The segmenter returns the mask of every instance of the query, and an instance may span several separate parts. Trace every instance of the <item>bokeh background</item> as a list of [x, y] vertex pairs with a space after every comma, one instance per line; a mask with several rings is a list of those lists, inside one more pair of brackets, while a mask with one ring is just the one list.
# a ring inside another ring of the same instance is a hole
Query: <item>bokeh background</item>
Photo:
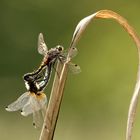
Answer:
[[[123, 140], [125, 137], [125, 133], [128, 108], [132, 94], [136, 79], [138, 61], [137, 50], [132, 40], [124, 30], [115, 22], [111, 20], [103, 20], [99, 19], [94, 21], [88, 28], [83, 36], [77, 46], [79, 52], [77, 56], [73, 61], [80, 65], [82, 70], [81, 74], [75, 75], [69, 74], [66, 86], [60, 114], [54, 140]], [[26, 91], [22, 77], [24, 73], [30, 72], [37, 68], [43, 57], [37, 53], [37, 38], [39, 33], [43, 32], [47, 44], [49, 48], [53, 47], [59, 44], [63, 45], [66, 49], [69, 46], [74, 30], [78, 22], [83, 18], [101, 9], [110, 9], [125, 17], [140, 35], [140, 7], [139, 9], [140, 1], [136, 0], [129, 0], [125, 1], [119, 0], [115, 1], [107, 0], [102, 1], [94, 0], [70, 0], [72, 1], [60, 0], [56, 1], [52, 0], [26, 0], [22, 1], [16, 0], [0, 0], [0, 86], [0, 140], [38, 140], [40, 132], [39, 130], [35, 130], [32, 125], [32, 116], [26, 117], [22, 117], [19, 112], [10, 113], [5, 111], [5, 106], [9, 104]], [[140, 130], [140, 106], [137, 111], [136, 122], [133, 135], [133, 139], [138, 140], [140, 139], [139, 128]], [[47, 96], [49, 97], [52, 81], [51, 81], [46, 91]]]

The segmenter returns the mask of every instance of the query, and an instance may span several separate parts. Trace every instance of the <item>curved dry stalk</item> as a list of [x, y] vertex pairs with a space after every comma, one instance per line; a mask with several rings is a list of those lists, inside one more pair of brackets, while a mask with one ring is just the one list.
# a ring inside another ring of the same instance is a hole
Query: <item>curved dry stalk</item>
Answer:
[[134, 30], [128, 23], [126, 19], [125, 19], [121, 16], [114, 12], [109, 10], [103, 10], [96, 12], [96, 13], [89, 16], [81, 20], [77, 26], [73, 36], [72, 43], [72, 45], [75, 45], [77, 43], [81, 36], [84, 31], [90, 22], [95, 18], [109, 18], [114, 19], [121, 25], [122, 25], [129, 35], [131, 36], [135, 43], [137, 47], [138, 51], [139, 58], [139, 62], [138, 71], [137, 80], [133, 94], [129, 108], [127, 124], [126, 135], [126, 140], [131, 140], [132, 132], [133, 125], [135, 117], [136, 109], [138, 101], [139, 92], [140, 88], [140, 41], [139, 37]]
[[[62, 98], [65, 84], [67, 76], [67, 69], [68, 71], [67, 63], [70, 61], [69, 54], [72, 50], [73, 47], [75, 47], [78, 41], [82, 35], [84, 31], [91, 21], [95, 18], [107, 18], [115, 19], [118, 23], [124, 27], [124, 28], [133, 39], [138, 49], [139, 61], [140, 59], [140, 40], [138, 36], [134, 30], [128, 23], [125, 19], [116, 13], [112, 11], [108, 10], [101, 10], [81, 20], [78, 24], [74, 32], [72, 40], [70, 46], [69, 52], [68, 54], [66, 63], [62, 66], [59, 63], [57, 69], [57, 70], [60, 74], [60, 78], [57, 77], [57, 75], [55, 75], [54, 81], [53, 85], [50, 99], [49, 104], [47, 110], [45, 119], [41, 134], [40, 139], [41, 140], [53, 140], [53, 136], [55, 129], [56, 124], [59, 111]], [[131, 140], [132, 131], [135, 115], [138, 99], [139, 92], [140, 86], [140, 64], [139, 64], [137, 81], [136, 84], [132, 99], [130, 105], [128, 115], [127, 127], [126, 134], [126, 140]]]

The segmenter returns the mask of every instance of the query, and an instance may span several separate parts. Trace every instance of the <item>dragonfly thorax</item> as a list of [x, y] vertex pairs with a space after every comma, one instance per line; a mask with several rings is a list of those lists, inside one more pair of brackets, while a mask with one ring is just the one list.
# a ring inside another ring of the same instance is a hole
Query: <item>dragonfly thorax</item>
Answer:
[[34, 92], [35, 94], [39, 92], [37, 91], [40, 91], [40, 87], [38, 83], [36, 82], [27, 82], [26, 80], [25, 85], [26, 89], [31, 92]]

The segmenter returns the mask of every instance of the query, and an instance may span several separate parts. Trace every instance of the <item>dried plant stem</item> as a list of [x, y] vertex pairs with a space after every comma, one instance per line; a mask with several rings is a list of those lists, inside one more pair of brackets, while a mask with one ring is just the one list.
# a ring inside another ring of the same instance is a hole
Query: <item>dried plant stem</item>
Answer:
[[97, 14], [97, 17], [102, 18], [112, 18], [114, 19], [123, 26], [126, 31], [127, 31], [134, 41], [137, 47], [139, 58], [139, 62], [138, 71], [137, 80], [133, 94], [129, 108], [127, 123], [126, 136], [126, 140], [131, 140], [133, 125], [135, 117], [137, 104], [138, 103], [138, 99], [140, 87], [140, 39], [139, 37], [134, 30], [128, 23], [124, 18], [117, 14], [111, 11], [105, 11], [107, 10], [100, 12]]
[[54, 80], [55, 78], [53, 85], [51, 94], [48, 106], [46, 113], [46, 115], [43, 126], [42, 131], [40, 136], [40, 140], [52, 140], [53, 138], [55, 128], [59, 112], [61, 102], [63, 94], [64, 87], [66, 79], [67, 73], [67, 68], [66, 63], [62, 66], [63, 65], [59, 63], [57, 67], [57, 70], [59, 74], [60, 72], [60, 76], [59, 78], [57, 74], [56, 73]]
[[[67, 71], [68, 69], [67, 64], [70, 60], [70, 59], [68, 54], [66, 62], [62, 67], [61, 64], [58, 64], [57, 70], [60, 74], [60, 78], [57, 77], [57, 75], [55, 75], [54, 81], [52, 89], [51, 96], [49, 102], [44, 123], [40, 137], [40, 140], [53, 140], [53, 136], [55, 129], [57, 119], [59, 111], [62, 98], [65, 84], [67, 76]], [[112, 11], [108, 10], [101, 10], [97, 12], [87, 17], [86, 17], [79, 22], [74, 32], [70, 47], [69, 52], [70, 54], [72, 46], [73, 47], [75, 47], [78, 41], [82, 35], [84, 31], [89, 24], [94, 18], [98, 18], [115, 19], [118, 23], [124, 27], [124, 28], [132, 38], [134, 41], [137, 47], [139, 56], [139, 61], [140, 59], [140, 41], [139, 37], [134, 30], [123, 17]], [[131, 140], [132, 131], [135, 115], [138, 99], [139, 92], [140, 86], [140, 64], [139, 64], [137, 81], [136, 84], [132, 99], [130, 105], [128, 115], [127, 127], [126, 134], [126, 140]]]
[[128, 24], [127, 20], [123, 18], [123, 17], [116, 13], [112, 11], [108, 10], [101, 10], [81, 20], [77, 26], [73, 36], [72, 43], [72, 44], [76, 45], [81, 36], [84, 31], [90, 22], [95, 18], [99, 18], [114, 19], [123, 27], [132, 38], [135, 43], [137, 47], [139, 58], [139, 63], [138, 70], [137, 79], [135, 87], [132, 98], [130, 104], [128, 114], [127, 126], [126, 133], [126, 140], [131, 140], [133, 125], [135, 117], [136, 109], [138, 101], [139, 92], [140, 88], [140, 39], [139, 37], [132, 27]]

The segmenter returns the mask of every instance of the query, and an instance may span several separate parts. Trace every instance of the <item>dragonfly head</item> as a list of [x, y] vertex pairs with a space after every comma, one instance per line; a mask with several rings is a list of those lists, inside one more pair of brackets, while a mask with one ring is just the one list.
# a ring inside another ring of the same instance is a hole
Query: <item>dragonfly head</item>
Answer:
[[33, 76], [31, 76], [31, 75], [27, 73], [27, 75], [26, 73], [23, 77], [24, 80], [29, 82], [33, 82], [34, 80]]
[[60, 45], [58, 45], [57, 47], [56, 45], [56, 49], [58, 52], [62, 52], [64, 49], [64, 47]]
[[64, 49], [63, 46], [59, 45], [55, 47], [50, 49], [48, 52], [48, 55], [56, 55], [61, 53], [61, 51], [62, 53]]

